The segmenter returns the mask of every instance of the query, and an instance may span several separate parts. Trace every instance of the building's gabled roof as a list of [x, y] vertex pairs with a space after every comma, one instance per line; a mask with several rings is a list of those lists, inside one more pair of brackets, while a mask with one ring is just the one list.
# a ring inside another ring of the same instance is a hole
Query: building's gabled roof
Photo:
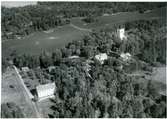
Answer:
[[49, 90], [50, 89], [54, 89], [55, 87], [55, 83], [47, 83], [49, 84], [39, 85], [36, 87], [37, 91], [37, 92], [42, 91]]
[[27, 67], [22, 67], [21, 69], [24, 71], [29, 71], [29, 68]]

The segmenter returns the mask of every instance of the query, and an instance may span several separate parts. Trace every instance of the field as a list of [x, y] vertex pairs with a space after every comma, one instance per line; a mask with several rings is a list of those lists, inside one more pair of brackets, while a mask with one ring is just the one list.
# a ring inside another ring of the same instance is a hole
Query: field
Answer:
[[71, 23], [70, 25], [67, 25], [59, 27], [53, 29], [53, 31], [43, 32], [36, 32], [25, 37], [26, 38], [20, 39], [14, 39], [2, 43], [2, 55], [5, 56], [9, 56], [9, 55], [12, 51], [16, 50], [18, 54], [24, 53], [28, 54], [35, 55], [39, 54], [42, 50], [51, 51], [55, 50], [54, 49], [62, 47], [73, 40], [77, 40], [82, 39], [84, 35], [88, 33], [91, 29], [95, 29], [98, 30], [99, 28], [110, 27], [113, 25], [122, 23], [124, 22], [137, 20], [144, 19], [155, 19], [165, 15], [162, 11], [166, 10], [164, 8], [163, 9], [159, 9], [148, 12], [142, 14], [137, 12], [129, 12], [119, 13], [107, 16], [101, 16], [97, 18], [98, 20], [97, 22], [93, 23], [87, 24], [80, 19], [82, 18], [72, 18]]
[[59, 28], [55, 28], [53, 32], [49, 33], [41, 32], [37, 32], [32, 34], [28, 36], [23, 39], [17, 40], [5, 41], [7, 42], [2, 43], [2, 54], [5, 56], [10, 54], [12, 52], [10, 51], [16, 50], [18, 54], [22, 53], [26, 53], [34, 55], [35, 53], [35, 55], [39, 53], [43, 50], [51, 51], [55, 49], [63, 46], [69, 42], [73, 40], [77, 40], [82, 38], [86, 32], [87, 31], [81, 31], [74, 28], [69, 25], [67, 25]]
[[[163, 16], [165, 17], [166, 15], [165, 10], [166, 12], [166, 8], [160, 8], [158, 9], [157, 9], [143, 13], [135, 12], [122, 12], [114, 14], [109, 15], [107, 16], [103, 16], [97, 17], [97, 22], [88, 24], [85, 24], [85, 22], [81, 20], [83, 18], [74, 18], [72, 19], [72, 23], [83, 28], [93, 29], [97, 29], [105, 27], [110, 27], [114, 25], [132, 21], [145, 19], [147, 20], [151, 19], [155, 19], [159, 18]], [[164, 18], [163, 20], [165, 20]]]
[[136, 82], [143, 84], [143, 85], [141, 86], [146, 87], [149, 80], [150, 80], [152, 81], [159, 92], [160, 94], [165, 95], [166, 95], [167, 91], [166, 85], [167, 87], [166, 74], [166, 69], [167, 67], [163, 66], [161, 67], [156, 67], [154, 68], [152, 73], [150, 74], [152, 75], [147, 74], [147, 72], [143, 71], [138, 71], [133, 74], [130, 75], [135, 75], [140, 76], [140, 78], [136, 78], [133, 80], [137, 80], [134, 82], [138, 83]]
[[37, 116], [34, 110], [33, 105], [33, 104], [27, 95], [26, 92], [23, 87], [18, 78], [19, 78], [17, 74], [14, 70], [15, 69], [8, 69], [8, 70], [5, 74], [4, 73], [2, 78], [1, 97], [1, 104], [4, 103], [9, 102], [13, 102], [17, 104], [21, 109], [25, 115], [25, 117], [33, 118], [37, 117]]

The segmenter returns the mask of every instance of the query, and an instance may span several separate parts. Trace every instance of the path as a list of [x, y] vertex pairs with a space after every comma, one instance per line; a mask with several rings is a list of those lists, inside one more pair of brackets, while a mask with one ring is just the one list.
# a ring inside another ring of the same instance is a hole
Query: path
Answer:
[[93, 31], [90, 29], [82, 28], [77, 26], [73, 24], [70, 24], [70, 26], [78, 30], [91, 32]]
[[32, 111], [36, 113], [36, 117], [39, 118], [41, 117], [41, 114], [40, 114], [38, 109], [34, 101], [33, 103], [31, 99], [34, 97], [32, 95], [27, 88], [24, 83], [22, 78], [19, 73], [17, 68], [14, 66], [13, 65], [16, 74], [18, 75], [15, 75], [19, 78], [16, 78], [17, 83], [20, 84], [20, 91], [21, 89], [23, 94], [24, 92], [24, 97], [31, 107], [32, 110], [34, 110]]

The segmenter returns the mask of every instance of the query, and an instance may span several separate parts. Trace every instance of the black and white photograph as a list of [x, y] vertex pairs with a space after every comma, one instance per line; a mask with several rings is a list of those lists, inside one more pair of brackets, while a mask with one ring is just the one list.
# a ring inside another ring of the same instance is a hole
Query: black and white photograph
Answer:
[[7, 1], [1, 2], [1, 88], [1, 118], [167, 118], [167, 102], [166, 98], [167, 94], [166, 61], [167, 57], [166, 53], [167, 37], [167, 2], [163, 1], [105, 1], [28, 1], [24, 0], [20, 1]]

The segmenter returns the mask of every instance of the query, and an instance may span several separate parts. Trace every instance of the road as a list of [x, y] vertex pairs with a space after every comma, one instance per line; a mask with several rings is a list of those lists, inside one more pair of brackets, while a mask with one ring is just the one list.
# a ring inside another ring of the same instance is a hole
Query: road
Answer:
[[19, 85], [20, 83], [19, 87], [20, 85], [19, 89], [20, 88], [19, 90], [23, 90], [21, 92], [23, 93], [24, 97], [24, 98], [29, 105], [30, 105], [32, 110], [34, 111], [32, 112], [35, 112], [36, 116], [35, 114], [36, 118], [41, 118], [41, 114], [39, 112], [38, 108], [35, 103], [34, 101], [33, 103], [32, 99], [31, 101], [32, 97], [29, 91], [25, 85], [22, 78], [21, 77], [19, 73], [17, 68], [14, 66], [13, 66], [17, 77], [16, 80]]
[[73, 24], [70, 24], [70, 26], [78, 30], [91, 32], [93, 31], [90, 29], [82, 28], [77, 26]]

